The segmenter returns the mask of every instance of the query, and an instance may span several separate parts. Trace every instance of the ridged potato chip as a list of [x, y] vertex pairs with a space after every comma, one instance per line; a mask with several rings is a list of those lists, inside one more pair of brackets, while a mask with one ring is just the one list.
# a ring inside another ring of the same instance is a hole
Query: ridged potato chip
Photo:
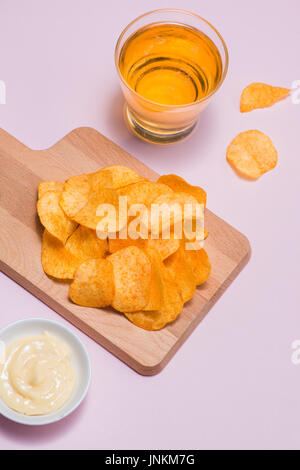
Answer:
[[78, 227], [67, 240], [65, 247], [69, 251], [80, 260], [84, 261], [91, 258], [104, 258], [108, 250], [108, 244], [106, 239], [104, 240], [98, 238], [95, 230], [90, 229], [86, 227], [78, 225]]
[[48, 191], [62, 191], [63, 189], [64, 184], [60, 182], [54, 181], [43, 181], [45, 182], [40, 182], [38, 186], [38, 199], [39, 199]]
[[89, 259], [81, 264], [75, 272], [74, 279], [69, 289], [69, 298], [75, 303], [79, 305], [88, 307], [101, 308], [109, 306], [112, 303], [114, 294], [114, 288], [113, 265], [106, 259]]
[[66, 249], [62, 242], [45, 230], [43, 235], [42, 246], [42, 257], [41, 255], [42, 265], [44, 270], [47, 275], [54, 277], [58, 279], [73, 279], [74, 274], [80, 262], [78, 258], [74, 256], [68, 251]]
[[185, 254], [190, 263], [193, 273], [195, 280], [197, 286], [203, 284], [208, 278], [210, 274], [211, 270], [211, 264], [208, 256], [206, 251], [203, 248], [199, 250], [185, 250]]
[[255, 109], [268, 107], [271, 106], [280, 100], [284, 98], [289, 94], [291, 90], [286, 88], [276, 87], [272, 86], [262, 83], [252, 83], [246, 87], [243, 91], [241, 95], [240, 106], [240, 111], [243, 113], [251, 111]]
[[179, 192], [183, 192], [191, 195], [197, 200], [199, 204], [204, 204], [204, 208], [206, 206], [206, 202], [207, 196], [205, 191], [200, 187], [191, 185], [184, 180], [184, 179], [179, 176], [172, 174], [168, 175], [163, 175], [158, 178], [158, 183], [162, 183], [170, 187], [173, 191], [177, 193]]
[[243, 132], [233, 139], [227, 150], [227, 160], [240, 175], [250, 179], [257, 179], [265, 173], [275, 167], [277, 163], [278, 157], [277, 151], [270, 138], [263, 133], [257, 130], [252, 130]]
[[125, 313], [125, 316], [133, 323], [137, 326], [147, 330], [158, 330], [163, 328], [167, 324], [174, 321], [182, 311], [183, 305], [183, 301], [177, 286], [173, 279], [171, 279], [167, 276], [166, 272], [162, 271], [163, 277], [163, 304], [161, 309], [147, 312], [143, 311], [132, 313]]
[[182, 297], [184, 303], [191, 299], [193, 297], [196, 287], [196, 281], [191, 264], [189, 263], [184, 250], [181, 245], [180, 248], [174, 253], [165, 260], [164, 264], [167, 270], [170, 274], [177, 285], [180, 293]]
[[151, 273], [151, 262], [148, 256], [140, 249], [134, 246], [131, 246], [118, 251], [107, 258], [112, 264], [114, 275], [115, 293], [112, 305], [116, 310], [123, 312], [131, 312], [141, 310], [147, 305], [150, 297]]
[[40, 220], [42, 224], [47, 230], [50, 233], [58, 239], [64, 244], [70, 235], [73, 233], [77, 226], [77, 223], [69, 219], [65, 214], [61, 208], [59, 204], [61, 193], [60, 191], [46, 191], [42, 196], [37, 203], [37, 210]]

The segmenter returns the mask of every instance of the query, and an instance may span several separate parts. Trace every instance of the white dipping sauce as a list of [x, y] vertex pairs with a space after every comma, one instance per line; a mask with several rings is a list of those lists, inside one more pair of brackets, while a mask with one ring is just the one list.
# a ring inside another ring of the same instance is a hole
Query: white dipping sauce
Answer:
[[71, 396], [74, 390], [76, 382], [76, 374], [70, 362], [71, 353], [68, 347], [57, 339], [46, 332], [39, 336], [26, 337], [14, 342], [6, 347], [4, 364], [0, 366], [0, 396], [5, 403], [12, 409], [20, 413], [27, 415], [43, 415], [48, 414], [57, 410], [63, 406]]

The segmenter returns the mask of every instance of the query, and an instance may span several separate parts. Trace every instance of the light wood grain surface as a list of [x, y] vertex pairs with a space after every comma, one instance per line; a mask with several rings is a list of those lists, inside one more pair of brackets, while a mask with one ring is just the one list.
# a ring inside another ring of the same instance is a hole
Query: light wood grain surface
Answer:
[[159, 175], [92, 128], [80, 128], [73, 131], [49, 149], [38, 151], [29, 149], [0, 128], [0, 270], [17, 282], [135, 370], [144, 375], [154, 375], [162, 369], [244, 266], [250, 257], [250, 246], [246, 237], [207, 209], [205, 223], [210, 235], [204, 244], [212, 263], [212, 273], [207, 282], [198, 288], [192, 300], [186, 304], [183, 311], [176, 321], [162, 330], [150, 332], [139, 328], [130, 323], [123, 315], [110, 309], [99, 309], [79, 307], [68, 300], [68, 284], [50, 279], [44, 274], [41, 264], [41, 240], [42, 228], [36, 214], [37, 186], [41, 180], [54, 180], [63, 181], [72, 175], [94, 171], [106, 166], [118, 164], [130, 167], [151, 180], [156, 180]]

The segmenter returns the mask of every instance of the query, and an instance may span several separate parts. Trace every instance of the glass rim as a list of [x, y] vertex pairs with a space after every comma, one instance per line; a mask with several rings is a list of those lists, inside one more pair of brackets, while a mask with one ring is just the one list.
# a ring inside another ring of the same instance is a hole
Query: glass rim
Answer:
[[[183, 9], [165, 8], [163, 9], [156, 9], [145, 13], [139, 16], [130, 22], [122, 31], [117, 41], [115, 48], [115, 65], [119, 76], [122, 82], [126, 87], [131, 92], [140, 99], [152, 105], [160, 106], [172, 110], [180, 108], [181, 109], [197, 105], [211, 98], [219, 89], [222, 85], [227, 75], [229, 60], [229, 56], [227, 47], [225, 42], [223, 38], [217, 29], [208, 21], [195, 13]], [[156, 102], [144, 97], [133, 89], [132, 87], [128, 85], [121, 72], [119, 66], [119, 57], [118, 50], [122, 39], [131, 26], [139, 20], [151, 14], [159, 12], [174, 12], [181, 13], [195, 17], [207, 24], [217, 35], [219, 38], [223, 47], [225, 55], [224, 68], [222, 73], [222, 77], [217, 85], [209, 94], [202, 98], [196, 101], [190, 103], [178, 105], [169, 105]]]

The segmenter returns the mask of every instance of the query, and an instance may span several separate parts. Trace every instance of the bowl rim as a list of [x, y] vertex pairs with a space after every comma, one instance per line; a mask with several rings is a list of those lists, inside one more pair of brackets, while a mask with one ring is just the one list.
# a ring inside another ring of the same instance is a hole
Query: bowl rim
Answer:
[[[33, 317], [20, 320], [10, 323], [3, 328], [0, 329], [0, 341], [2, 335], [12, 328], [18, 325], [37, 322], [38, 323], [50, 324], [59, 330], [63, 330], [68, 335], [73, 338], [79, 347], [79, 352], [87, 364], [87, 377], [82, 391], [79, 397], [75, 402], [73, 406], [66, 410], [63, 414], [59, 414], [59, 409], [52, 413], [36, 416], [24, 415], [8, 407], [0, 396], [0, 403], [4, 405], [4, 410], [0, 407], [0, 414], [9, 420], [23, 425], [36, 426], [44, 425], [54, 423], [59, 421], [71, 414], [82, 402], [86, 396], [91, 382], [91, 363], [89, 355], [85, 346], [79, 337], [63, 324], [54, 320], [38, 317]], [[34, 421], [37, 417], [41, 419], [38, 421]], [[5, 408], [7, 409], [7, 413], [5, 412]]]

